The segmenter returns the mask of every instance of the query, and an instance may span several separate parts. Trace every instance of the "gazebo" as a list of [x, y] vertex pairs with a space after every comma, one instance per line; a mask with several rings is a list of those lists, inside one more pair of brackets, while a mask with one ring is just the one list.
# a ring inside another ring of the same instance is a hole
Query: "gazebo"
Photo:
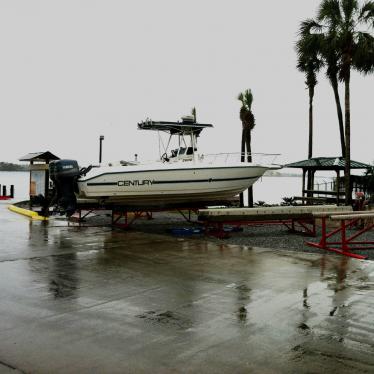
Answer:
[[[301, 168], [303, 172], [302, 177], [302, 199], [307, 200], [309, 197], [312, 201], [314, 198], [314, 194], [323, 194], [332, 196], [336, 196], [336, 201], [339, 206], [340, 195], [345, 195], [345, 191], [340, 193], [340, 187], [341, 171], [344, 172], [345, 166], [345, 159], [342, 157], [317, 157], [284, 165], [285, 168]], [[336, 191], [326, 191], [314, 190], [314, 176], [317, 171], [335, 171], [337, 176], [336, 183]], [[351, 160], [350, 165], [350, 169], [368, 169], [372, 166], [364, 163]], [[308, 184], [308, 189], [305, 188], [306, 177], [307, 173], [311, 178]], [[352, 195], [353, 185], [351, 182], [349, 194]]]

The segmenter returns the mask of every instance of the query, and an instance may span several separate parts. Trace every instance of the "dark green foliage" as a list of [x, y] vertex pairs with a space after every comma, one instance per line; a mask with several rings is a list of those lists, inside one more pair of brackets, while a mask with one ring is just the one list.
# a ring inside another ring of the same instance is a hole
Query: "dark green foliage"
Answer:
[[306, 84], [308, 88], [314, 87], [318, 83], [317, 78], [317, 74], [323, 65], [323, 62], [320, 56], [320, 44], [321, 44], [319, 35], [311, 33], [311, 29], [319, 27], [319, 26], [313, 19], [309, 19], [302, 22], [300, 26], [299, 34], [299, 38], [296, 44], [297, 59], [297, 67], [299, 71], [305, 73], [306, 77]]
[[310, 24], [309, 32], [323, 36], [325, 44], [323, 51], [325, 55], [336, 58], [335, 65], [339, 72], [339, 76], [340, 80], [345, 81], [348, 77], [351, 68], [355, 69], [363, 73], [369, 73], [373, 71], [374, 67], [374, 38], [370, 30], [374, 28], [374, 1], [367, 1], [361, 7], [359, 1], [355, 0], [323, 0], [319, 8], [317, 15], [318, 24]]
[[240, 118], [242, 122], [243, 125], [246, 129], [252, 131], [255, 126], [255, 118], [252, 112], [253, 95], [251, 90], [249, 89], [248, 89], [243, 92], [245, 93], [240, 93], [238, 96], [238, 100], [241, 101], [242, 105], [240, 111]]
[[254, 206], [257, 207], [269, 207], [271, 206], [264, 201], [258, 201], [254, 203]]
[[282, 200], [283, 200], [280, 205], [283, 206], [292, 206], [297, 205], [294, 198], [292, 197], [283, 197]]
[[29, 170], [28, 167], [29, 166], [15, 164], [11, 163], [4, 162], [0, 162], [0, 171], [25, 171]]

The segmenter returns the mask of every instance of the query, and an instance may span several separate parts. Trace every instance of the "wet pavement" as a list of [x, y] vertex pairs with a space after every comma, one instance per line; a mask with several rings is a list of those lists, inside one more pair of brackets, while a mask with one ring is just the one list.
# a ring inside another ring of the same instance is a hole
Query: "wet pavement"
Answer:
[[344, 258], [331, 254], [318, 255], [214, 243], [203, 239], [180, 238], [127, 231], [112, 230], [108, 227], [77, 227], [60, 220], [47, 222], [33, 221], [6, 210], [6, 204], [0, 204], [0, 373], [24, 372], [29, 373], [174, 373], [178, 372], [197, 373], [374, 373], [374, 262]]

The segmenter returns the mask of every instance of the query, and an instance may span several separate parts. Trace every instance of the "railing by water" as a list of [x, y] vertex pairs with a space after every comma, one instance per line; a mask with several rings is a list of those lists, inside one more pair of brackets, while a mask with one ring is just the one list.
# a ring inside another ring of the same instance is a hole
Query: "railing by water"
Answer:
[[[340, 182], [338, 187], [336, 178], [331, 178], [333, 179], [316, 182], [314, 184], [314, 194], [318, 196], [335, 195], [335, 196], [339, 194], [341, 198], [345, 196], [345, 191], [344, 178], [340, 178]], [[368, 198], [369, 194], [365, 189], [365, 186], [361, 183], [355, 180], [351, 180], [351, 188], [353, 193], [364, 192]]]
[[336, 180], [332, 180], [328, 181], [324, 180], [323, 182], [314, 183], [314, 190], [319, 191], [322, 193], [325, 191], [336, 191]]
[[[225, 153], [209, 154], [205, 154], [199, 155], [199, 160], [208, 163], [232, 163], [241, 162], [243, 157], [245, 161], [243, 162], [248, 162], [248, 154], [243, 154], [239, 152], [237, 153]], [[276, 159], [280, 154], [253, 153], [251, 153], [251, 159], [252, 159], [251, 163], [261, 165], [274, 165]]]
[[254, 153], [251, 154], [251, 161], [248, 161], [248, 154], [243, 154], [239, 152], [235, 153], [227, 153], [205, 154], [201, 154], [195, 153], [195, 156], [192, 154], [185, 155], [185, 154], [174, 156], [166, 155], [166, 153], [163, 154], [160, 160], [126, 161], [112, 162], [107, 165], [110, 166], [121, 166], [154, 164], [156, 162], [164, 162], [176, 163], [185, 161], [192, 162], [203, 162], [209, 164], [213, 164], [217, 163], [226, 164], [242, 162], [242, 157], [245, 163], [251, 162], [251, 163], [256, 165], [277, 166], [282, 166], [275, 163], [275, 161], [280, 154]]

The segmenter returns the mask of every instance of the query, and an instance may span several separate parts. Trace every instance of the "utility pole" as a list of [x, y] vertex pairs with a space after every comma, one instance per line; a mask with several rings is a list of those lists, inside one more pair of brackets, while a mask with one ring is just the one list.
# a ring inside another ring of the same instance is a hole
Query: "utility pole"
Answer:
[[102, 135], [100, 135], [99, 142], [99, 163], [103, 162], [102, 161], [102, 141], [104, 140], [104, 136]]

